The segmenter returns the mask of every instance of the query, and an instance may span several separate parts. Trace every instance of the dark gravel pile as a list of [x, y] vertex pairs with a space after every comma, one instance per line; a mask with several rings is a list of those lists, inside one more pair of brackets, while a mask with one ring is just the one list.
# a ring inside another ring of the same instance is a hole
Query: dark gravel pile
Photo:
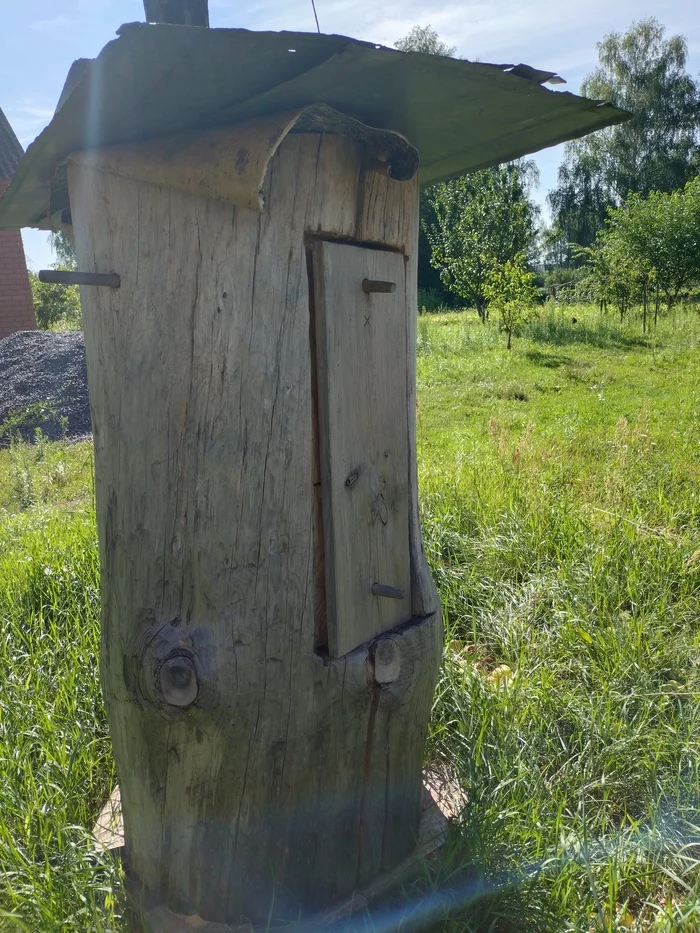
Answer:
[[[33, 440], [37, 426], [52, 440], [65, 436], [72, 439], [91, 434], [91, 427], [83, 334], [79, 332], [54, 333], [41, 330], [15, 333], [0, 341], [0, 446], [8, 446], [11, 435], [20, 434], [26, 440]], [[65, 429], [61, 419], [67, 419]]]

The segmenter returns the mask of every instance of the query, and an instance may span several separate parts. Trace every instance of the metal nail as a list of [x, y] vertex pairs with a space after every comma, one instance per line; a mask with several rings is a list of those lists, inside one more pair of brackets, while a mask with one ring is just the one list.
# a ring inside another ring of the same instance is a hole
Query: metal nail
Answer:
[[387, 281], [373, 280], [364, 278], [362, 284], [363, 291], [368, 294], [371, 293], [394, 293], [396, 290], [396, 283]]
[[376, 582], [372, 586], [371, 591], [374, 596], [400, 600], [406, 599], [406, 594], [405, 590]]

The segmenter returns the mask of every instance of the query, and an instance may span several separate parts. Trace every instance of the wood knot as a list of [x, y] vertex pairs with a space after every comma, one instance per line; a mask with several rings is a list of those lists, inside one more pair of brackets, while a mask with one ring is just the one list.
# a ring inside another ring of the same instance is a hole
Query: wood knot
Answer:
[[398, 680], [401, 670], [401, 652], [397, 641], [393, 638], [383, 638], [376, 643], [374, 657], [374, 677], [377, 684], [389, 684]]
[[177, 654], [166, 659], [161, 666], [158, 673], [158, 681], [163, 698], [169, 705], [180, 708], [186, 708], [192, 705], [197, 699], [199, 692], [199, 683], [193, 659], [187, 655]]

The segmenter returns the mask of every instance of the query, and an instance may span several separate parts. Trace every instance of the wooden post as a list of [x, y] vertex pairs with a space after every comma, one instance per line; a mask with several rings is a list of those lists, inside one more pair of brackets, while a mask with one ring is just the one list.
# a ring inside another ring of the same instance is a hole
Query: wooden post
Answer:
[[362, 143], [339, 136], [301, 133], [284, 138], [265, 175], [263, 212], [114, 174], [86, 161], [69, 164], [69, 185], [79, 269], [118, 273], [121, 288], [82, 288], [93, 431], [102, 581], [102, 680], [123, 803], [128, 874], [139, 897], [175, 930], [174, 915], [196, 915], [212, 923], [285, 921], [329, 907], [398, 865], [415, 848], [420, 811], [424, 741], [442, 646], [442, 626], [418, 526], [415, 436], [415, 359], [418, 186], [368, 170]]

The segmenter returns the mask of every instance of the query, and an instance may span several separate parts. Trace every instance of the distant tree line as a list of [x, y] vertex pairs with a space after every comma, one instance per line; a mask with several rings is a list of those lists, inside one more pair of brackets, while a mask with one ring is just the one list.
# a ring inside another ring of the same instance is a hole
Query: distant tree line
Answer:
[[[423, 295], [429, 294], [444, 304], [468, 304], [486, 321], [490, 308], [497, 309], [503, 323], [503, 302], [497, 302], [494, 283], [519, 280], [523, 287], [520, 318], [532, 293], [525, 276], [539, 270], [549, 282], [576, 283], [576, 295], [615, 308], [624, 316], [634, 305], [642, 308], [644, 327], [691, 285], [700, 283], [700, 88], [687, 71], [687, 42], [682, 36], [667, 37], [664, 27], [653, 17], [636, 22], [626, 33], [610, 33], [597, 46], [599, 65], [582, 83], [582, 95], [608, 101], [633, 113], [633, 119], [567, 144], [556, 187], [547, 198], [553, 222], [543, 227], [531, 192], [537, 181], [535, 163], [522, 161], [492, 168], [428, 188], [421, 196], [421, 236], [419, 246], [419, 285]], [[449, 56], [454, 53], [429, 26], [417, 27], [395, 45], [402, 50]]]
[[632, 192], [622, 206], [610, 210], [591, 247], [575, 247], [575, 256], [585, 260], [583, 273], [577, 284], [577, 292], [581, 297], [599, 302], [602, 308], [609, 304], [617, 308], [622, 319], [633, 306], [642, 306], [643, 328], [646, 332], [652, 306], [655, 323], [662, 303], [669, 309], [683, 290], [700, 281], [700, 177], [696, 177], [680, 189], [670, 192], [651, 191], [646, 197]]
[[671, 192], [682, 188], [700, 172], [700, 87], [686, 71], [688, 53], [686, 40], [678, 35], [666, 39], [664, 26], [651, 18], [636, 22], [625, 34], [611, 33], [598, 44], [599, 67], [581, 85], [583, 96], [608, 101], [632, 113], [632, 120], [567, 144], [556, 187], [547, 197], [553, 217], [550, 243], [560, 239], [565, 244], [560, 256], [564, 262], [576, 264], [583, 257], [568, 245], [591, 246], [605, 222], [608, 211], [624, 204], [633, 193], [644, 197], [655, 191]]
[[[655, 18], [636, 21], [626, 33], [610, 33], [597, 46], [599, 65], [584, 81], [580, 90], [585, 96], [608, 101], [633, 113], [633, 119], [567, 144], [556, 187], [548, 196], [552, 224], [543, 227], [532, 192], [538, 181], [535, 162], [523, 160], [494, 167], [430, 187], [422, 192], [418, 266], [419, 291], [425, 306], [472, 306], [485, 323], [493, 310], [506, 332], [509, 346], [514, 329], [532, 313], [537, 295], [534, 284], [574, 286], [574, 296], [616, 308], [622, 318], [634, 307], [641, 307], [644, 328], [687, 289], [700, 281], [700, 88], [687, 71], [688, 44], [682, 36], [670, 36]], [[79, 290], [44, 285], [31, 276], [39, 327], [80, 326]], [[394, 45], [400, 50], [448, 57], [456, 54], [429, 25], [416, 27]], [[74, 268], [75, 256], [66, 236], [51, 235], [58, 268]]]

